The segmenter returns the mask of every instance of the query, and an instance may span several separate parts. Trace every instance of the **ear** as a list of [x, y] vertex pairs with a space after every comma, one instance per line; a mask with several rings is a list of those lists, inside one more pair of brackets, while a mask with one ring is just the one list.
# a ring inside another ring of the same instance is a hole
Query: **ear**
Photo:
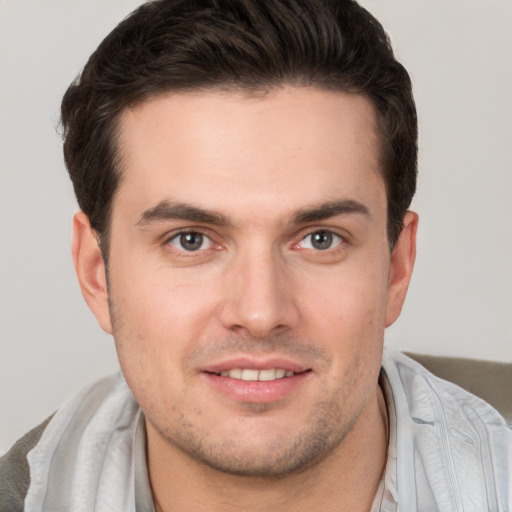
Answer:
[[400, 314], [406, 295], [413, 269], [416, 255], [416, 234], [418, 223], [418, 216], [415, 212], [408, 211], [404, 217], [403, 222], [403, 228], [392, 252], [390, 268], [390, 275], [386, 313], [386, 321], [385, 326], [387, 327], [394, 323]]
[[78, 212], [73, 219], [73, 234], [72, 253], [75, 270], [84, 299], [95, 316], [100, 326], [106, 332], [112, 335], [112, 328], [109, 311], [108, 296], [105, 267], [101, 252], [97, 234], [90, 224], [88, 217], [82, 212]]

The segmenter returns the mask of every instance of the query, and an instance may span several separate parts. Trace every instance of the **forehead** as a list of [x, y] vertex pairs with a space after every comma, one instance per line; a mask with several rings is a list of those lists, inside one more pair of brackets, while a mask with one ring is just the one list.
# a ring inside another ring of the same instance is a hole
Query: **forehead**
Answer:
[[372, 193], [382, 193], [383, 185], [380, 169], [378, 142], [374, 109], [369, 100], [359, 95], [307, 88], [283, 87], [257, 96], [239, 92], [211, 91], [172, 93], [151, 99], [123, 113], [120, 123], [121, 185], [114, 202], [114, 210], [129, 201], [131, 205], [144, 209], [160, 200], [169, 199], [196, 204], [206, 208], [227, 209], [240, 203], [247, 209], [269, 206], [277, 211], [347, 196], [370, 200]]

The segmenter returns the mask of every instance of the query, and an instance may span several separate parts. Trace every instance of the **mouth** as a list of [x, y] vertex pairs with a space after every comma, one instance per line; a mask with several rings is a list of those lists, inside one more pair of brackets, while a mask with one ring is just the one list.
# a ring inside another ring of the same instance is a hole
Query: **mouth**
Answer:
[[202, 370], [203, 374], [212, 387], [223, 395], [239, 402], [266, 403], [279, 401], [298, 391], [312, 373], [312, 368], [310, 368], [283, 360], [267, 361], [260, 361], [239, 359], [238, 361], [231, 360]]

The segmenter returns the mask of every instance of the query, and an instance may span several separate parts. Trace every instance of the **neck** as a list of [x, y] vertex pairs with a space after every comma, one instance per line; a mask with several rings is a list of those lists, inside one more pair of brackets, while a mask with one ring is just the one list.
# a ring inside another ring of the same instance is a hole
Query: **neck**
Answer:
[[385, 466], [387, 447], [387, 415], [384, 399], [379, 386], [375, 399], [366, 408], [338, 447], [319, 463], [301, 472], [277, 478], [250, 477], [227, 474], [206, 466], [173, 447], [156, 432], [148, 421], [148, 467], [157, 512], [194, 512], [198, 510], [206, 510], [210, 512], [233, 512], [241, 510], [263, 511], [270, 510], [289, 512], [322, 510], [322, 512], [365, 512], [369, 511]]

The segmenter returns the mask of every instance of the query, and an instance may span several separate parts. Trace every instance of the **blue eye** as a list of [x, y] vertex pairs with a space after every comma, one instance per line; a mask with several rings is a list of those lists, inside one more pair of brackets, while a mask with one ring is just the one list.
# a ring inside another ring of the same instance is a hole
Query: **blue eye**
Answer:
[[336, 246], [339, 246], [343, 241], [342, 237], [330, 231], [324, 230], [320, 230], [311, 233], [304, 237], [301, 241], [299, 245], [301, 248], [317, 250], [321, 251], [325, 251], [331, 249]]
[[177, 249], [189, 252], [193, 252], [210, 248], [213, 242], [206, 236], [201, 233], [200, 232], [189, 232], [183, 232], [178, 234], [171, 239], [168, 243]]

